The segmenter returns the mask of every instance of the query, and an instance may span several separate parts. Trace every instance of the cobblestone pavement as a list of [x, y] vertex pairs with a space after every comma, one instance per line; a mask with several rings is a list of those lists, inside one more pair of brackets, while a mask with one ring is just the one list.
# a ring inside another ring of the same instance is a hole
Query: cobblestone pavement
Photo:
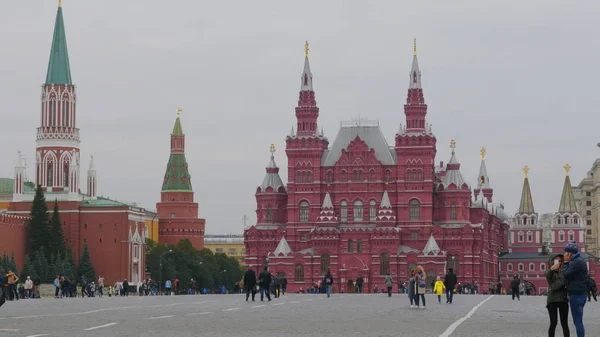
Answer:
[[[7, 302], [0, 310], [0, 336], [38, 337], [47, 336], [73, 337], [140, 336], [160, 336], [179, 337], [196, 336], [241, 337], [249, 334], [267, 337], [274, 336], [316, 336], [331, 337], [354, 336], [471, 337], [547, 336], [548, 317], [545, 307], [545, 297], [525, 297], [520, 301], [512, 301], [509, 296], [464, 295], [455, 297], [454, 305], [438, 304], [435, 296], [427, 295], [427, 310], [410, 309], [406, 295], [393, 296], [366, 294], [354, 295], [333, 295], [330, 300], [321, 295], [287, 295], [269, 302], [245, 302], [242, 295], [227, 295], [151, 297], [22, 300], [17, 302]], [[588, 336], [600, 336], [600, 303], [592, 302], [586, 305], [585, 320]], [[571, 322], [572, 337], [576, 333]], [[562, 332], [557, 330], [557, 336], [562, 336]]]

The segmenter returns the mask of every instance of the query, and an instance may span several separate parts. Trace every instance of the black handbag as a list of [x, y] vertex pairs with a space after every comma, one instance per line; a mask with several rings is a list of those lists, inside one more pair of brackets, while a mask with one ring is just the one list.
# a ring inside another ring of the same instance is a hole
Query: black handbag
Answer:
[[566, 281], [564, 277], [560, 276], [553, 281], [551, 285], [551, 289], [554, 291], [559, 291], [565, 288], [566, 286]]

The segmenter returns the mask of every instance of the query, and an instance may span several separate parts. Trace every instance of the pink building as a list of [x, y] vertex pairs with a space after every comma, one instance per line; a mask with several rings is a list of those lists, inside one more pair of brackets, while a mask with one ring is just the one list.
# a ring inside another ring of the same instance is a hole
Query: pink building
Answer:
[[520, 275], [521, 280], [531, 282], [535, 288], [535, 293], [542, 294], [548, 292], [548, 287], [545, 277], [545, 272], [548, 267], [548, 261], [551, 255], [558, 252], [562, 253], [567, 242], [576, 242], [580, 248], [581, 256], [587, 260], [588, 267], [591, 277], [595, 276], [600, 267], [592, 256], [586, 252], [585, 243], [585, 225], [578, 211], [569, 175], [570, 166], [566, 164], [565, 169], [567, 173], [565, 179], [558, 211], [553, 214], [544, 214], [540, 216], [535, 211], [528, 177], [529, 167], [524, 167], [525, 176], [519, 210], [511, 220], [510, 241], [509, 250], [501, 256], [501, 279], [505, 288], [509, 288], [510, 283], [516, 274]]
[[244, 231], [247, 266], [259, 270], [268, 265], [271, 272], [286, 275], [290, 292], [314, 285], [330, 267], [335, 282], [334, 287], [337, 291], [353, 292], [353, 283], [359, 276], [365, 280], [364, 289], [383, 286], [384, 276], [389, 272], [396, 281], [407, 281], [409, 269], [419, 264], [424, 266], [430, 279], [445, 274], [448, 268], [456, 269], [460, 282], [476, 281], [487, 290], [488, 282], [497, 282], [498, 253], [508, 245], [508, 227], [502, 203], [492, 204], [493, 190], [490, 186], [482, 151], [481, 171], [478, 178], [478, 198], [472, 198], [472, 191], [462, 175], [455, 151], [456, 142], [451, 142], [452, 154], [448, 163], [435, 165], [436, 139], [426, 119], [427, 111], [415, 47], [407, 98], [404, 108], [406, 120], [395, 136], [393, 145], [389, 145], [377, 122], [361, 120], [341, 123], [339, 132], [331, 145], [318, 125], [319, 109], [316, 101], [307, 49], [296, 111], [297, 125], [286, 138], [289, 182], [286, 186], [280, 178], [274, 155], [275, 149], [271, 146], [271, 156], [263, 183], [256, 189], [257, 223]]

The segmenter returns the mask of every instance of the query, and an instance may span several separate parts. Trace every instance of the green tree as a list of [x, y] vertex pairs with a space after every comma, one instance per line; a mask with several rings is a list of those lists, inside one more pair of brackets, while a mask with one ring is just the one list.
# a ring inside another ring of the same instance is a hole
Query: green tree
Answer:
[[41, 187], [39, 184], [36, 189], [35, 196], [32, 205], [30, 214], [31, 218], [28, 224], [28, 230], [29, 242], [28, 253], [38, 252], [40, 248], [47, 247], [50, 240], [50, 234], [48, 218], [48, 209], [44, 195]]
[[29, 255], [25, 255], [24, 260], [24, 266], [22, 271], [20, 275], [23, 277], [31, 276], [31, 279], [34, 280], [37, 276], [37, 274], [35, 270], [33, 262], [30, 258]]
[[10, 268], [10, 261], [8, 256], [5, 251], [3, 254], [3, 256], [0, 265], [6, 273]]
[[47, 247], [48, 253], [57, 255], [64, 254], [65, 248], [65, 240], [61, 222], [59, 210], [58, 205], [55, 199], [52, 217], [50, 222], [49, 231], [49, 239]]
[[49, 269], [48, 260], [47, 260], [43, 247], [36, 252], [33, 263], [36, 273], [40, 278], [42, 282], [47, 282], [48, 278], [54, 279], [55, 275], [52, 274], [48, 275]]
[[76, 268], [74, 263], [71, 246], [66, 249], [65, 257], [63, 261], [63, 268], [65, 276], [69, 278], [71, 280], [75, 281]]
[[84, 244], [83, 252], [79, 262], [79, 265], [77, 269], [77, 282], [84, 280], [87, 282], [91, 282], [96, 280], [96, 273], [92, 264], [87, 244]]
[[13, 252], [11, 256], [11, 257], [9, 264], [9, 269], [15, 272], [16, 273], [18, 272], [14, 252]]

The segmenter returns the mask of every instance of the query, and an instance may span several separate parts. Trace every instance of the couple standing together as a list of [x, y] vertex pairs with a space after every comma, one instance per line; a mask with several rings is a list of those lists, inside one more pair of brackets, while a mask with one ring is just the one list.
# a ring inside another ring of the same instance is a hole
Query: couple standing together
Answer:
[[550, 337], [554, 337], [559, 315], [564, 337], [569, 337], [568, 316], [569, 306], [578, 337], [585, 337], [585, 331], [583, 323], [583, 316], [584, 308], [588, 294], [588, 270], [586, 262], [580, 255], [577, 244], [573, 243], [565, 245], [564, 254], [554, 254], [549, 261], [551, 267], [546, 272], [546, 277], [549, 287], [547, 299], [547, 308], [550, 320], [550, 325], [548, 335]]

